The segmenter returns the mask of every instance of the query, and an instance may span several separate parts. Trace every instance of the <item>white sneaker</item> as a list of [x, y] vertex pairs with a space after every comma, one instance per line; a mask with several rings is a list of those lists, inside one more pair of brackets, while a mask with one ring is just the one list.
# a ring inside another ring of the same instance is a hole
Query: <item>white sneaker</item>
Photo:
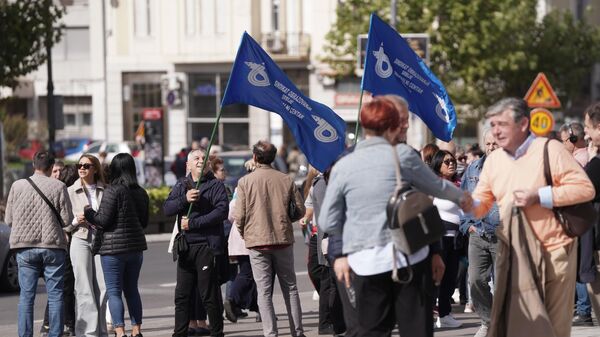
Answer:
[[474, 306], [470, 303], [467, 303], [465, 306], [464, 313], [472, 313], [474, 312], [473, 307]]
[[443, 317], [438, 317], [437, 321], [436, 322], [436, 327], [439, 328], [457, 328], [462, 326], [462, 323], [457, 320], [451, 315], [450, 314]]
[[480, 328], [474, 336], [475, 337], [487, 337], [488, 331], [488, 326], [483, 324], [482, 324]]

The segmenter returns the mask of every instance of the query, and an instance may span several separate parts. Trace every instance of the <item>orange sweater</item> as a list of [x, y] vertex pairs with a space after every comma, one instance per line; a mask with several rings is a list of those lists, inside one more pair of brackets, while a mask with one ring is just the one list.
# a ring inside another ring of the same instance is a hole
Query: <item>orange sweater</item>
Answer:
[[[490, 154], [483, 167], [479, 181], [473, 194], [473, 198], [481, 202], [473, 212], [476, 217], [483, 217], [492, 206], [494, 201], [498, 203], [501, 215], [511, 213], [506, 211], [513, 206], [513, 191], [520, 189], [532, 189], [537, 192], [539, 188], [546, 186], [543, 170], [543, 150], [546, 139], [541, 137], [534, 140], [523, 156], [515, 160], [503, 150], [499, 149]], [[548, 149], [553, 183], [552, 192], [553, 206], [557, 207], [571, 205], [591, 200], [595, 197], [594, 187], [581, 167], [559, 141], [550, 141]], [[560, 224], [556, 220], [552, 211], [543, 207], [539, 203], [523, 209], [534, 233], [547, 251], [552, 251], [574, 241], [565, 234]]]

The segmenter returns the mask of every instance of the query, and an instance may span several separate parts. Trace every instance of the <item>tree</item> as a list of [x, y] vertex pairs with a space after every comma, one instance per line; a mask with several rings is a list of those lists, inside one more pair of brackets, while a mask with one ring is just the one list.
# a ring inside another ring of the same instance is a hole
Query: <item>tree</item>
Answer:
[[[431, 38], [430, 49], [431, 68], [446, 86], [455, 104], [467, 104], [480, 110], [502, 97], [510, 96], [523, 97], [536, 74], [541, 71], [546, 73], [563, 103], [571, 101], [578, 95], [592, 65], [600, 60], [600, 30], [582, 21], [574, 20], [570, 12], [552, 12], [541, 21], [537, 21], [536, 0], [403, 0], [398, 5], [398, 23], [396, 29], [400, 32], [428, 32]], [[354, 69], [356, 49], [356, 35], [368, 32], [370, 12], [376, 12], [382, 19], [390, 21], [390, 0], [340, 0], [336, 11], [337, 20], [326, 37], [327, 42], [324, 60], [341, 76], [349, 76]]]
[[28, 0], [11, 1], [5, 0], [0, 0], [0, 86], [15, 87], [18, 83], [18, 77], [23, 76], [35, 70], [47, 60], [45, 45], [45, 40], [48, 34], [51, 46], [59, 41], [62, 33], [62, 25], [57, 23], [65, 12], [64, 7], [56, 4], [52, 1]]

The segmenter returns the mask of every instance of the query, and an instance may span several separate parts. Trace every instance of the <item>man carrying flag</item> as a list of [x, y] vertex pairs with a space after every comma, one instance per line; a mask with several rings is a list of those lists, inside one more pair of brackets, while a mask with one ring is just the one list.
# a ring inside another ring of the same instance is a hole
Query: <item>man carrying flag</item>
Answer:
[[419, 116], [429, 128], [436, 138], [448, 142], [452, 139], [452, 134], [456, 125], [456, 115], [454, 107], [443, 85], [402, 37], [391, 27], [374, 14], [372, 13], [368, 39], [363, 79], [361, 88], [370, 92], [375, 96], [393, 94], [403, 97], [409, 102], [410, 111]]

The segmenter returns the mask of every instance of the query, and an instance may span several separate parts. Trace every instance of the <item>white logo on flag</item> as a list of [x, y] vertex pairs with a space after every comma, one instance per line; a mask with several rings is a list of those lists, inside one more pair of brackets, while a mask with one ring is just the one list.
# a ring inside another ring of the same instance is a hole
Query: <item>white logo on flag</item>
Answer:
[[435, 96], [438, 101], [438, 103], [435, 108], [436, 115], [443, 121], [447, 123], [451, 122], [450, 121], [449, 113], [447, 108], [446, 103], [443, 99], [434, 93], [433, 95]]
[[251, 62], [244, 62], [251, 70], [248, 76], [248, 80], [251, 84], [255, 86], [262, 87], [269, 86], [270, 84], [269, 78], [265, 70], [264, 64], [259, 64]]
[[339, 137], [338, 138], [337, 132], [330, 124], [323, 119], [317, 116], [313, 115], [312, 118], [317, 122], [318, 126], [314, 131], [314, 135], [316, 139], [324, 143], [328, 143], [336, 141]]
[[[377, 62], [375, 66], [375, 71], [378, 76], [382, 78], [387, 78], [391, 76], [393, 72], [393, 69], [388, 57], [385, 53], [383, 47], [383, 42], [378, 51], [373, 52], [374, 56], [377, 58]], [[384, 67], [384, 62], [385, 64], [385, 70]]]

